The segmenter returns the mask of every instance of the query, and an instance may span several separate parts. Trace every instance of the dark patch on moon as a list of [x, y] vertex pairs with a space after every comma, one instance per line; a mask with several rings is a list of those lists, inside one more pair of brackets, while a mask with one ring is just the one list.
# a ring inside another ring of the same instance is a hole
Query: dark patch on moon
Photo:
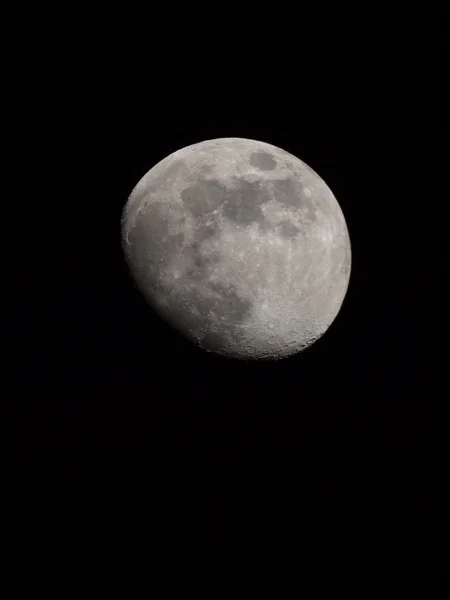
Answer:
[[235, 286], [231, 284], [227, 285], [227, 286], [222, 283], [216, 283], [214, 282], [209, 284], [210, 288], [219, 295], [219, 297], [213, 296], [216, 300], [214, 309], [220, 313], [226, 320], [236, 324], [242, 323], [251, 312], [252, 302], [239, 296]]
[[262, 151], [253, 152], [249, 160], [250, 164], [255, 167], [262, 171], [270, 171], [275, 169], [277, 165], [276, 160], [271, 155], [267, 153]]
[[261, 204], [270, 200], [268, 190], [259, 182], [250, 182], [243, 179], [236, 179], [233, 188], [229, 189], [216, 180], [203, 180], [183, 190], [181, 197], [185, 206], [196, 219], [223, 206], [223, 215], [237, 224], [246, 226], [254, 222], [261, 222], [265, 218], [260, 206]]
[[237, 347], [241, 347], [244, 338], [243, 331], [237, 326], [231, 325], [222, 321], [220, 325], [216, 325], [216, 329], [210, 329], [205, 332], [199, 340], [200, 346], [209, 352], [214, 352], [223, 355], [229, 354], [226, 350], [227, 343], [232, 342]]
[[186, 272], [187, 277], [199, 281], [205, 281], [209, 272], [216, 264], [220, 263], [221, 257], [220, 253], [216, 251], [203, 254], [199, 250], [193, 248], [192, 261]]
[[193, 216], [197, 218], [205, 214], [212, 212], [220, 206], [223, 200], [225, 189], [220, 183], [215, 180], [201, 180], [197, 183], [188, 187], [181, 192], [181, 198], [185, 206]]
[[313, 200], [307, 197], [304, 193], [301, 185], [291, 178], [277, 180], [272, 182], [275, 200], [289, 209], [301, 209], [306, 212], [307, 216], [311, 221], [315, 220], [316, 212], [313, 205]]
[[200, 168], [199, 173], [200, 177], [204, 178], [205, 174], [207, 176], [211, 175], [214, 170], [214, 168], [212, 165], [208, 164], [206, 165], [204, 165]]
[[188, 168], [186, 164], [181, 160], [177, 160], [171, 165], [165, 169], [163, 177], [165, 181], [171, 181], [181, 175], [187, 174]]
[[133, 196], [138, 206], [145, 207], [149, 202], [154, 194], [162, 189], [169, 190], [170, 188], [178, 178], [186, 177], [189, 173], [187, 165], [181, 160], [177, 160], [172, 164], [164, 169], [158, 175], [154, 176], [149, 184], [143, 190], [133, 192]]
[[160, 203], [154, 202], [137, 216], [135, 223], [128, 233], [128, 250], [131, 256], [132, 263], [138, 271], [138, 275], [140, 275], [149, 268], [157, 272], [168, 265], [172, 256], [180, 251], [185, 239], [184, 233], [179, 233], [175, 235], [170, 235], [169, 230], [169, 221]]
[[345, 246], [345, 256], [344, 261], [343, 272], [348, 281], [351, 271], [351, 251], [349, 245]]
[[204, 316], [202, 323], [202, 328], [204, 332], [199, 344], [204, 348], [217, 353], [224, 354], [227, 343], [232, 342], [238, 346], [242, 343], [244, 333], [239, 326], [244, 322], [250, 314], [253, 304], [250, 300], [240, 297], [237, 293], [236, 287], [231, 284], [226, 286], [219, 283], [213, 283], [208, 286], [214, 292], [208, 300], [201, 303], [200, 311]]
[[202, 224], [195, 229], [194, 240], [192, 246], [197, 249], [204, 241], [213, 237], [217, 231], [218, 227], [211, 224]]
[[216, 331], [207, 331], [200, 340], [200, 345], [207, 350], [214, 352], [219, 353], [223, 350], [224, 346], [224, 342], [223, 335], [221, 335]]
[[258, 223], [264, 221], [265, 217], [260, 205], [270, 200], [270, 197], [265, 187], [258, 182], [250, 182], [240, 178], [236, 183], [235, 188], [231, 191], [227, 192], [223, 211], [225, 216], [237, 224], [247, 226], [254, 222]]
[[296, 237], [300, 230], [291, 222], [287, 220], [283, 220], [279, 225], [279, 232], [282, 237], [287, 238], [291, 238]]
[[176, 234], [170, 234], [169, 240], [168, 241], [168, 245], [176, 252], [180, 251], [183, 245], [185, 239], [185, 235], [182, 233], [178, 233]]
[[221, 259], [219, 252], [215, 251], [216, 252], [211, 252], [207, 254], [196, 253], [194, 254], [193, 263], [195, 266], [201, 269], [206, 269], [219, 263]]
[[272, 181], [274, 192], [275, 199], [280, 203], [287, 208], [292, 208], [296, 209], [300, 208], [302, 203], [299, 195], [298, 188], [295, 183], [290, 177], [286, 179]]
[[258, 224], [258, 228], [260, 232], [265, 232], [263, 233], [272, 232], [276, 229], [273, 223], [267, 219], [264, 220]]
[[210, 223], [199, 225], [194, 231], [194, 238], [190, 246], [186, 251], [191, 252], [191, 264], [186, 271], [186, 275], [193, 278], [198, 281], [206, 280], [205, 279], [211, 267], [220, 262], [221, 258], [220, 253], [216, 250], [214, 251], [202, 252], [203, 243], [214, 236], [218, 230], [218, 226], [217, 227]]
[[167, 296], [168, 302], [165, 312], [165, 316], [174, 327], [182, 332], [189, 331], [191, 338], [194, 342], [203, 331], [200, 343], [204, 348], [221, 353], [227, 341], [232, 341], [238, 344], [242, 341], [243, 333], [238, 326], [245, 321], [252, 309], [252, 302], [239, 296], [235, 286], [216, 283], [208, 283], [202, 286], [191, 287], [181, 284], [179, 288], [172, 289]]

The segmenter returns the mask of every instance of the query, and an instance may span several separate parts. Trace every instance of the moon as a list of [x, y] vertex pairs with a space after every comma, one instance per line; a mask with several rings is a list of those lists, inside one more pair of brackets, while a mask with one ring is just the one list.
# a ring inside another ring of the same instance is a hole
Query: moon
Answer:
[[236, 359], [253, 360], [278, 360], [308, 348], [325, 333], [338, 314], [347, 291], [351, 268], [351, 246], [344, 215], [331, 190], [316, 172], [292, 154], [265, 142], [239, 138], [221, 138], [201, 142], [180, 149], [156, 164], [137, 184], [124, 207], [121, 224], [123, 250], [127, 263], [137, 285], [149, 304], [173, 327], [204, 350]]

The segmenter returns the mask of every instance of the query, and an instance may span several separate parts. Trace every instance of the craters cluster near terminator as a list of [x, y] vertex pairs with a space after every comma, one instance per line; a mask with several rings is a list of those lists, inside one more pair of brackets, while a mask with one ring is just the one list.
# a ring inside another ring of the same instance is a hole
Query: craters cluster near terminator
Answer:
[[170, 324], [195, 344], [207, 351], [237, 359], [252, 360], [278, 360], [306, 349], [325, 333], [339, 312], [348, 288], [351, 268], [351, 246], [345, 218], [333, 193], [321, 177], [300, 159], [281, 149], [265, 142], [238, 138], [220, 138], [197, 143], [176, 151], [151, 168], [133, 190], [124, 209], [122, 219], [122, 241], [127, 262], [138, 287], [150, 305]]

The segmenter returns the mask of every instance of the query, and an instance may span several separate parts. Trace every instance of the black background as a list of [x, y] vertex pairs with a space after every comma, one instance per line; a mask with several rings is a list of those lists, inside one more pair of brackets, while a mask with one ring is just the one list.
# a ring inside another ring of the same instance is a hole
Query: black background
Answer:
[[[19, 162], [26, 174], [18, 183], [19, 212], [16, 223], [21, 246], [17, 249], [18, 317], [15, 322], [14, 369], [17, 414], [14, 426], [15, 518], [20, 560], [45, 556], [55, 561], [76, 557], [95, 562], [130, 559], [146, 565], [218, 557], [226, 564], [244, 565], [263, 558], [299, 569], [338, 567], [341, 573], [384, 581], [426, 579], [436, 555], [438, 497], [437, 350], [440, 322], [436, 285], [438, 222], [440, 154], [434, 141], [438, 106], [419, 102], [415, 86], [386, 61], [378, 68], [378, 79], [369, 87], [354, 73], [346, 79], [342, 73], [328, 86], [336, 91], [333, 101], [316, 89], [306, 106], [295, 101], [269, 110], [182, 110], [171, 105], [137, 114], [126, 110], [62, 107], [33, 112], [21, 135]], [[342, 310], [324, 337], [302, 354], [274, 363], [234, 362], [200, 352], [154, 315], [134, 288], [121, 254], [120, 212], [135, 184], [155, 163], [179, 148], [206, 139], [235, 136], [260, 139], [285, 149], [308, 163], [332, 187], [346, 218], [352, 245], [352, 275]]]

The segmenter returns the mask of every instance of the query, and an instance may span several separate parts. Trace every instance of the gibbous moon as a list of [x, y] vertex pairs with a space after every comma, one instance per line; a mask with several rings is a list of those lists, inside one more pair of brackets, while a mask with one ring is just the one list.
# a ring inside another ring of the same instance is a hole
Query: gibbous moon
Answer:
[[339, 312], [348, 287], [351, 267], [351, 247], [346, 223], [339, 204], [325, 182], [301, 160], [281, 149], [260, 141], [236, 138], [221, 138], [202, 142], [178, 150], [161, 161], [142, 178], [131, 193], [122, 215], [122, 240], [127, 262], [139, 289], [153, 308], [175, 328], [204, 350], [239, 359], [280, 359], [305, 349], [324, 334]]

